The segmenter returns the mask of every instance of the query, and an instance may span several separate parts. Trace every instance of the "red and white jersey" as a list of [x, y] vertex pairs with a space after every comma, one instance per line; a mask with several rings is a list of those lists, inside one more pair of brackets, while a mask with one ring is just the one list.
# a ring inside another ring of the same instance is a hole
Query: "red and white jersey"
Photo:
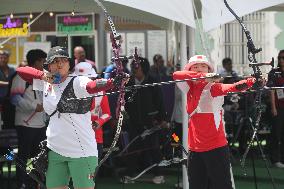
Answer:
[[[110, 120], [111, 116], [108, 99], [107, 96], [101, 96], [99, 97], [95, 97], [91, 105], [91, 116], [92, 122], [97, 122], [100, 128], [94, 129], [97, 143], [103, 143], [103, 130], [102, 128], [103, 124]], [[101, 93], [97, 93], [99, 94], [103, 94], [102, 91]]]
[[[223, 103], [223, 96], [230, 92], [238, 92], [235, 86], [246, 83], [248, 88], [242, 90], [245, 90], [251, 87], [255, 81], [254, 78], [248, 78], [250, 79], [240, 81], [234, 84], [209, 83], [204, 80], [194, 81], [187, 81], [182, 84], [181, 90], [187, 94], [187, 112], [190, 116], [188, 124], [188, 146], [191, 151], [202, 152], [211, 150], [220, 147], [225, 146], [227, 142], [225, 135], [224, 123], [222, 118], [223, 116], [223, 111], [222, 107]], [[190, 71], [178, 71], [173, 74], [174, 80], [180, 80], [203, 77], [207, 74], [203, 73], [198, 73]]]

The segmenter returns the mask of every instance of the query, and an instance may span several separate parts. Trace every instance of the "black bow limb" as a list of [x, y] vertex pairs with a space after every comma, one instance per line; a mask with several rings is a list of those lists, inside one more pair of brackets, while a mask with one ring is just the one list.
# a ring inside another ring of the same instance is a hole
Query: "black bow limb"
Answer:
[[[248, 57], [249, 62], [250, 60], [250, 67], [252, 67], [254, 74], [253, 72], [253, 77], [255, 77], [258, 83], [257, 84], [256, 88], [255, 103], [256, 113], [255, 117], [254, 124], [255, 125], [251, 124], [253, 132], [252, 136], [244, 154], [242, 158], [241, 164], [243, 168], [244, 168], [247, 155], [255, 140], [257, 141], [260, 150], [262, 155], [262, 157], [265, 163], [266, 168], [271, 180], [274, 189], [276, 188], [275, 183], [270, 171], [269, 167], [268, 162], [263, 152], [262, 146], [260, 144], [257, 135], [258, 130], [260, 126], [260, 123], [262, 111], [261, 104], [261, 100], [263, 85], [261, 85], [262, 80], [263, 80], [261, 71], [260, 69], [261, 63], [257, 63], [256, 56], [256, 54], [262, 51], [262, 49], [260, 48], [256, 48], [255, 46], [249, 30], [247, 29], [245, 25], [239, 17], [229, 5], [228, 6], [227, 0], [224, 0], [224, 4], [237, 20], [241, 26], [243, 31], [244, 32], [247, 39]], [[272, 58], [272, 62], [274, 62], [273, 60]]]
[[141, 138], [143, 141], [145, 138], [145, 137], [150, 135], [154, 133], [159, 130], [161, 130], [161, 127], [157, 126], [156, 126], [154, 127], [153, 127], [150, 129], [145, 130], [143, 133], [133, 138], [125, 147], [117, 156], [122, 156], [127, 149], [138, 139]]

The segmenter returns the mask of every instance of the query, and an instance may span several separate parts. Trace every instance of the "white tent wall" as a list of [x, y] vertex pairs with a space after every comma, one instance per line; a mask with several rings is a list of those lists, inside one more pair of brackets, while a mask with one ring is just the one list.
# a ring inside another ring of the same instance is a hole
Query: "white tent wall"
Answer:
[[[246, 39], [240, 40], [242, 33], [239, 23], [235, 21], [225, 25], [224, 24], [236, 19], [233, 16], [226, 7], [223, 0], [208, 1], [206, 0], [200, 0], [202, 5], [201, 9], [204, 31], [208, 32], [209, 36], [213, 39], [214, 45], [210, 54], [215, 68], [220, 69], [222, 66], [222, 59], [226, 57], [232, 58], [234, 63], [235, 69], [241, 74], [249, 74], [252, 69], [248, 69], [247, 58], [247, 54]], [[257, 55], [257, 60], [262, 61], [268, 61], [273, 56], [277, 56], [278, 51], [276, 48], [275, 39], [280, 31], [274, 22], [274, 17], [275, 13], [271, 12], [259, 13], [264, 15], [264, 19], [261, 20], [263, 27], [258, 26], [262, 24], [253, 23], [260, 21], [256, 19], [258, 13], [247, 15], [248, 14], [263, 9], [270, 10], [284, 10], [284, 0], [230, 0], [228, 3], [238, 16], [251, 20], [246, 23], [248, 28], [252, 32], [252, 36], [257, 46], [263, 47], [263, 51]], [[225, 28], [230, 26], [233, 30], [230, 37], [234, 38], [235, 42], [228, 43], [225, 38], [229, 35]], [[269, 68], [265, 67], [263, 72], [267, 72]], [[244, 50], [240, 50], [242, 45]]]
[[[226, 7], [224, 3], [224, 0], [216, 0], [212, 1], [206, 0], [200, 0], [202, 4], [202, 17], [204, 21], [204, 29], [205, 31], [209, 31], [213, 29], [218, 27], [223, 24], [227, 23], [234, 20], [235, 19], [234, 17], [229, 11]], [[277, 5], [281, 5], [284, 1], [284, 0], [232, 0], [228, 0], [229, 5], [236, 13], [240, 17], [256, 11], [260, 10]]]
[[[275, 61], [276, 61], [275, 66], [277, 66], [277, 59], [278, 53], [280, 49], [277, 48], [277, 35], [278, 37], [280, 33], [283, 33], [283, 30], [284, 28], [280, 28], [275, 21], [277, 16], [277, 12], [266, 12], [266, 18], [265, 22], [266, 26], [265, 29], [266, 39], [265, 44], [266, 48], [265, 55], [266, 60], [270, 60], [273, 56]], [[269, 68], [266, 67], [266, 70], [267, 72]], [[284, 41], [282, 41], [282, 44], [284, 44]], [[282, 47], [284, 47], [283, 45]]]
[[276, 26], [280, 28], [281, 32], [277, 36], [275, 40], [276, 46], [277, 49], [280, 50], [284, 49], [284, 22], [283, 23], [284, 17], [284, 12], [279, 12], [275, 13], [275, 22]]
[[[211, 56], [216, 69], [219, 70], [222, 68], [222, 59], [226, 57], [230, 57], [233, 61], [234, 69], [240, 74], [250, 74], [252, 70], [248, 68], [247, 49], [246, 45], [247, 39], [242, 37], [242, 31], [240, 25], [236, 20], [227, 24], [220, 26], [217, 29], [211, 30], [208, 34], [215, 44], [211, 50]], [[261, 62], [265, 62], [270, 60], [272, 56], [277, 57], [278, 50], [276, 47], [276, 38], [279, 34], [281, 30], [277, 26], [274, 21], [275, 19], [275, 12], [256, 12], [243, 17], [246, 24], [257, 47], [261, 47], [263, 50], [257, 56], [257, 60]], [[265, 73], [271, 68], [268, 67], [263, 67]]]

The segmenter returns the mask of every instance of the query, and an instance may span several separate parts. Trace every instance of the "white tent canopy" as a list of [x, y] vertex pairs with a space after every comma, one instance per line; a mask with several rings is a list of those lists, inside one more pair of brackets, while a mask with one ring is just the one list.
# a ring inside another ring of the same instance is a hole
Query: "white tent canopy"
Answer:
[[[166, 29], [169, 27], [169, 20], [175, 21], [189, 26], [194, 28], [195, 26], [192, 5], [192, 0], [105, 0], [101, 2], [106, 6], [109, 13], [114, 16], [118, 16], [130, 18], [146, 22], [160, 27]], [[74, 10], [76, 12], [100, 12], [101, 10], [93, 0], [59, 0], [1, 0], [0, 13], [2, 15], [8, 15], [12, 13], [31, 13], [44, 11], [63, 12], [70, 12]], [[235, 19], [225, 6], [223, 0], [193, 0], [197, 6], [198, 13], [202, 12], [204, 30], [208, 31], [218, 27]], [[240, 17], [258, 10], [284, 10], [284, 0], [228, 0], [229, 4], [232, 8]]]
[[[115, 16], [119, 16], [131, 18], [147, 22], [147, 23], [154, 24], [163, 28], [167, 28], [168, 24], [168, 20], [171, 20], [188, 25], [188, 26], [195, 27], [195, 23], [193, 13], [192, 4], [191, 0], [124, 0], [105, 0], [101, 1], [105, 6], [110, 14]], [[75, 10], [75, 12], [100, 12], [101, 10], [93, 0], [76, 0], [78, 1], [70, 0], [58, 0], [60, 1], [52, 0], [1, 0], [0, 13], [2, 15], [8, 15], [12, 13], [24, 13], [48, 11], [59, 12], [66, 12]]]
[[268, 11], [284, 11], [284, 3], [280, 4], [279, 4], [275, 6], [269, 7], [263, 10]]
[[[10, 15], [11, 13], [16, 14], [24, 14], [35, 13], [44, 11], [49, 12], [70, 12], [74, 10], [76, 12], [93, 12], [98, 13], [102, 11], [100, 7], [92, 0], [75, 0], [77, 1], [71, 0], [1, 0], [0, 15]], [[167, 29], [169, 25], [169, 21], [167, 18], [160, 15], [154, 15], [158, 12], [151, 13], [153, 12], [149, 11], [146, 12], [138, 9], [132, 8], [126, 6], [111, 2], [101, 1], [104, 5], [109, 13], [113, 16], [117, 16], [129, 18], [158, 26], [164, 29]], [[178, 8], [172, 8], [176, 5], [172, 3], [171, 9], [167, 10], [168, 14], [172, 14], [170, 12], [174, 10], [178, 10]], [[155, 0], [162, 5], [164, 0]], [[181, 20], [175, 20], [173, 21], [181, 22]]]
[[[216, 0], [212, 1], [208, 0], [201, 0], [202, 6], [202, 17], [204, 29], [204, 31], [208, 31], [216, 28], [223, 24], [227, 23], [234, 20], [235, 18], [229, 11], [226, 7], [224, 3], [224, 0]], [[263, 10], [263, 9], [284, 3], [284, 0], [228, 0], [229, 5], [236, 13], [240, 17], [259, 10]]]
[[189, 26], [195, 28], [195, 22], [193, 12], [192, 4], [191, 0], [138, 0], [106, 0], [104, 1], [108, 1], [120, 4], [137, 9], [157, 15], [168, 19], [171, 20], [179, 22]]

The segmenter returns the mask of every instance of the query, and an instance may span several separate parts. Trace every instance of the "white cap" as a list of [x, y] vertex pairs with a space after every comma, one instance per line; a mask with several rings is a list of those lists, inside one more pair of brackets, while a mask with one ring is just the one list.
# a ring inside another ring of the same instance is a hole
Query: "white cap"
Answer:
[[76, 63], [75, 70], [75, 74], [79, 76], [93, 77], [97, 77], [97, 73], [96, 72], [93, 68], [91, 64], [86, 62], [81, 62], [77, 64]]
[[214, 68], [213, 67], [209, 62], [206, 56], [202, 55], [196, 55], [192, 57], [191, 57], [188, 62], [185, 66], [184, 70], [190, 70], [190, 68], [194, 65], [199, 63], [203, 63], [207, 65], [209, 69], [209, 72], [214, 72]]

